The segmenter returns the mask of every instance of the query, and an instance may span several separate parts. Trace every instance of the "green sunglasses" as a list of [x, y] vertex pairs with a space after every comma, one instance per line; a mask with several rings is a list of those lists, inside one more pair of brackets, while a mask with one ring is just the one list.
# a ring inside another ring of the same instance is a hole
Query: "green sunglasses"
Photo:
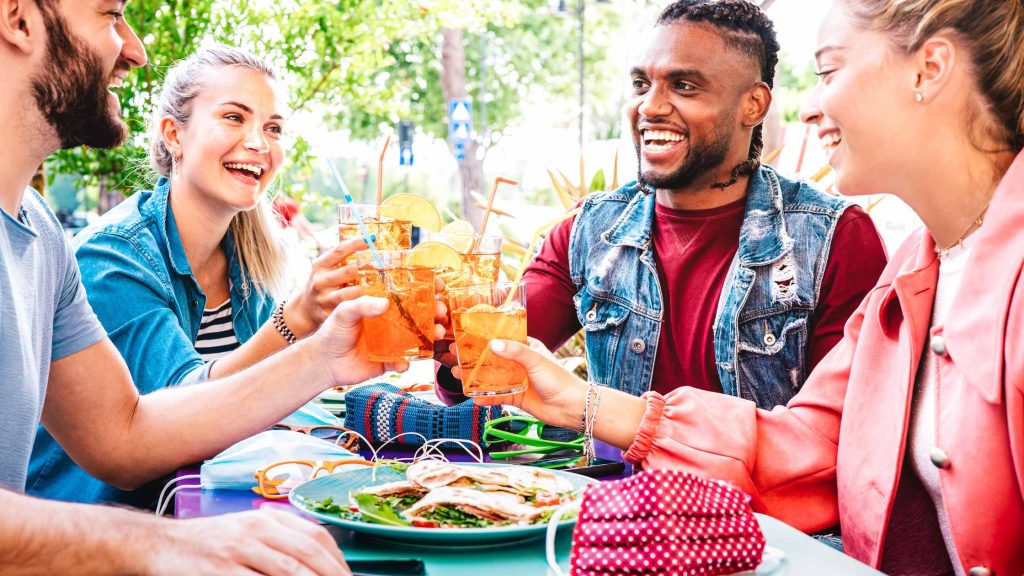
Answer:
[[506, 451], [488, 452], [493, 459], [504, 459], [529, 454], [548, 454], [561, 451], [582, 451], [584, 446], [584, 436], [568, 429], [548, 426], [543, 422], [533, 418], [522, 416], [508, 416], [488, 421], [485, 425], [482, 440], [487, 444], [507, 442], [528, 447], [526, 448]]

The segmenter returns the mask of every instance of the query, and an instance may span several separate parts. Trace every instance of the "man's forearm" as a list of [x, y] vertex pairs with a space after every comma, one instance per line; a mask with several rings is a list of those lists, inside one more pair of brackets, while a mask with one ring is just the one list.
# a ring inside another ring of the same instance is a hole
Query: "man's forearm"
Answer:
[[34, 574], [87, 574], [92, 575], [138, 573], [140, 566], [134, 565], [133, 559], [146, 556], [147, 542], [158, 540], [162, 522], [151, 516], [126, 510], [42, 500], [0, 489], [0, 573], [7, 575]]
[[[213, 456], [232, 444], [265, 430], [293, 412], [320, 392], [331, 386], [330, 373], [324, 366], [324, 358], [312, 352], [312, 341], [304, 340], [268, 358], [256, 365], [228, 377], [193, 387], [168, 389], [141, 397], [129, 430], [124, 461], [133, 464], [117, 467], [128, 474], [126, 485], [132, 487], [189, 464], [201, 461]], [[163, 439], [174, 446], [172, 451], [161, 445], [136, 439]]]

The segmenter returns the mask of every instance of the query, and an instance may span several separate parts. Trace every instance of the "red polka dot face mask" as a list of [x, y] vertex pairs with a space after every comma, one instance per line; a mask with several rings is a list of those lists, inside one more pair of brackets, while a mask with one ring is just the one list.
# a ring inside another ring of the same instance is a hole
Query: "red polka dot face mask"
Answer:
[[592, 576], [618, 574], [650, 574], [688, 576], [713, 576], [755, 569], [761, 561], [766, 542], [750, 506], [748, 496], [730, 485], [679, 471], [655, 470], [644, 472], [623, 480], [590, 486], [585, 493], [574, 534], [571, 561], [571, 576]]

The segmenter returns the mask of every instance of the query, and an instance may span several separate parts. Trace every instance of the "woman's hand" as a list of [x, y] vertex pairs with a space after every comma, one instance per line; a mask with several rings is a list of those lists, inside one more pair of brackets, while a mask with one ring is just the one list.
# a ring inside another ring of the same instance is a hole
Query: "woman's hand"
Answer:
[[[362, 337], [362, 318], [381, 316], [393, 303], [385, 298], [361, 296], [362, 290], [358, 285], [352, 288], [357, 298], [340, 303], [325, 321], [322, 326], [313, 337], [318, 348], [316, 359], [322, 359], [325, 369], [330, 370], [330, 380], [333, 386], [347, 385], [362, 382], [388, 371], [404, 372], [410, 364], [406, 361], [390, 363], [371, 362], [367, 358], [366, 342]], [[446, 310], [442, 303], [435, 301], [435, 311], [434, 338], [439, 340], [444, 334], [444, 327], [439, 321], [444, 318]]]
[[312, 262], [312, 269], [306, 285], [300, 294], [286, 304], [285, 313], [286, 323], [299, 338], [309, 335], [318, 328], [341, 302], [356, 298], [359, 293], [354, 284], [357, 279], [357, 268], [354, 261], [346, 265], [341, 265], [345, 260], [356, 252], [367, 249], [368, 245], [360, 238], [354, 238], [345, 241], [326, 251]]
[[[480, 405], [510, 404], [521, 408], [537, 418], [549, 424], [572, 429], [579, 429], [583, 414], [587, 384], [561, 366], [539, 340], [529, 338], [529, 346], [514, 341], [492, 340], [490, 353], [517, 362], [525, 368], [530, 385], [525, 392], [512, 395], [475, 397], [474, 402]], [[457, 367], [452, 370], [455, 376], [461, 378], [462, 374]]]

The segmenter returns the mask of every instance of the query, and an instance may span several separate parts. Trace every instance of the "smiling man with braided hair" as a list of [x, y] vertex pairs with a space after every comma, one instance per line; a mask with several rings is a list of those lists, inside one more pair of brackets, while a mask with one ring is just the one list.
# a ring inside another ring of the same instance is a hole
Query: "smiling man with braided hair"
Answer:
[[[761, 124], [772, 101], [771, 89], [779, 48], [771, 21], [756, 5], [740, 0], [680, 0], [665, 8], [648, 38], [647, 46], [631, 70], [633, 96], [627, 107], [640, 167], [638, 179], [615, 191], [592, 194], [583, 201], [581, 214], [555, 228], [527, 273], [530, 335], [554, 350], [582, 327], [586, 334], [589, 376], [593, 381], [637, 395], [653, 390], [665, 393], [685, 385], [740, 396], [767, 408], [786, 403], [801, 387], [808, 373], [841, 337], [846, 320], [878, 278], [885, 263], [884, 249], [868, 216], [857, 207], [781, 176], [759, 161], [762, 151]], [[442, 388], [456, 390], [439, 378]]]

